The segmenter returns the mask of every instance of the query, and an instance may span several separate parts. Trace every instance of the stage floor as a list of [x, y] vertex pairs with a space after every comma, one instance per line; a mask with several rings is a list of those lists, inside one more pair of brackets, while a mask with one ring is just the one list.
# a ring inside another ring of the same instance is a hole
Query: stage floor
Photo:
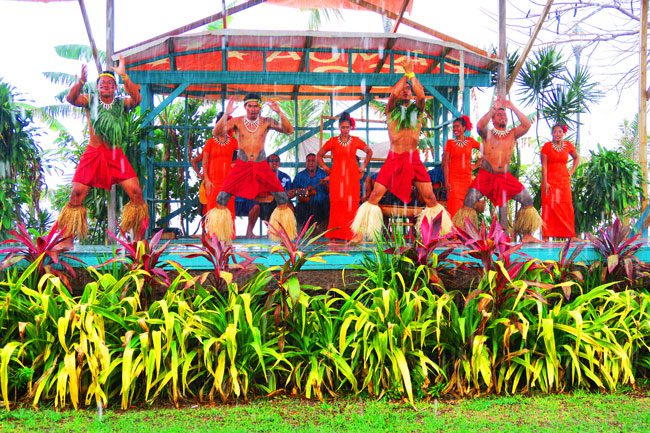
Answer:
[[[347, 245], [343, 243], [332, 242], [313, 244], [317, 251], [326, 253], [320, 261], [309, 261], [303, 266], [302, 270], [339, 270], [361, 261], [364, 254], [372, 253], [377, 247], [373, 244]], [[238, 238], [233, 243], [234, 254], [243, 253], [255, 258], [255, 262], [267, 266], [282, 265], [284, 261], [280, 254], [271, 250], [278, 244], [265, 238], [257, 239]], [[200, 245], [200, 241], [196, 239], [172, 240], [161, 258], [162, 261], [173, 260], [189, 270], [211, 270], [211, 264], [203, 258], [186, 258], [188, 254], [199, 251], [191, 245]], [[75, 245], [72, 255], [80, 259], [87, 265], [96, 266], [114, 257], [117, 246]], [[559, 242], [552, 243], [528, 244], [522, 247], [519, 251], [533, 258], [543, 260], [557, 260], [561, 249], [564, 244]], [[576, 260], [588, 263], [597, 260], [599, 256], [588, 242]], [[650, 239], [643, 239], [644, 245], [637, 253], [637, 257], [644, 262], [650, 262]], [[472, 258], [460, 255], [461, 250], [457, 248], [458, 254], [454, 254], [454, 259], [464, 261], [474, 261]]]

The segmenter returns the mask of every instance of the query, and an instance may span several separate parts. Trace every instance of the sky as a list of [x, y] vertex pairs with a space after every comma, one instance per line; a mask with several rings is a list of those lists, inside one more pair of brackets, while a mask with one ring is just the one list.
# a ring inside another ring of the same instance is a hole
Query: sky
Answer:
[[[0, 0], [0, 16], [3, 22], [0, 28], [0, 78], [12, 85], [27, 99], [40, 106], [55, 103], [54, 96], [63, 90], [62, 86], [53, 85], [42, 74], [46, 71], [57, 71], [78, 74], [81, 66], [78, 62], [61, 59], [54, 51], [54, 46], [69, 44], [89, 44], [77, 1], [40, 3], [8, 0]], [[115, 0], [115, 50], [119, 50], [220, 11], [221, 1], [210, 0]], [[455, 2], [437, 2], [417, 0], [409, 18], [481, 48], [497, 45], [497, 22], [491, 16], [497, 8], [498, 0], [459, 0]], [[632, 119], [638, 108], [636, 90], [632, 89], [623, 95], [619, 104], [617, 94], [611, 92], [587, 115], [582, 116], [583, 126], [581, 130], [582, 153], [595, 149], [598, 143], [608, 147], [614, 146], [619, 135], [618, 126], [624, 119]], [[287, 23], [292, 23], [297, 31], [306, 29], [306, 14], [294, 9], [264, 5], [258, 5], [233, 17], [231, 28], [265, 29], [274, 30], [287, 29]], [[361, 29], [372, 32], [382, 32], [381, 18], [377, 14], [345, 11], [346, 23], [337, 22], [325, 23], [320, 29], [324, 31], [356, 31]], [[95, 40], [100, 49], [105, 49], [105, 2], [101, 0], [87, 0], [86, 5]], [[477, 102], [473, 108], [472, 119], [479, 117], [489, 108], [489, 99]], [[550, 132], [544, 123], [539, 125], [541, 138], [550, 138]], [[422, 36], [419, 32], [402, 25], [398, 32]], [[94, 68], [89, 66], [89, 79], [94, 80]]]

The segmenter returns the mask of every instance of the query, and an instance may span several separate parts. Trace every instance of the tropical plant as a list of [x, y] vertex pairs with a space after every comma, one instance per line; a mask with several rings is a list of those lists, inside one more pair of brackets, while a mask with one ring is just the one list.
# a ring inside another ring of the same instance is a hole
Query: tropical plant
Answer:
[[[525, 63], [520, 72], [516, 81], [519, 86], [519, 93], [522, 102], [534, 106], [538, 115], [544, 116], [549, 126], [557, 122], [568, 124], [576, 124], [575, 115], [589, 111], [589, 106], [595, 103], [602, 97], [602, 93], [598, 88], [598, 83], [594, 82], [589, 71], [586, 67], [582, 67], [573, 73], [567, 69], [562, 53], [552, 45], [541, 49], [533, 54]], [[536, 136], [539, 143], [539, 122], [536, 122]]]
[[[33, 124], [32, 118], [33, 110], [22, 100], [20, 95], [15, 89], [0, 78], [0, 215], [0, 237], [6, 236], [6, 230], [14, 226], [15, 222], [19, 222], [36, 226], [41, 221], [47, 222], [47, 218], [41, 215], [40, 202], [41, 196], [44, 186], [44, 174], [46, 165], [43, 160], [44, 154], [36, 141], [38, 131]], [[48, 228], [38, 225], [40, 231]]]
[[321, 250], [324, 245], [315, 243], [327, 232], [322, 232], [314, 235], [317, 224], [311, 224], [311, 215], [294, 241], [282, 225], [278, 227], [270, 225], [268, 227], [270, 234], [278, 238], [280, 243], [272, 248], [271, 252], [280, 256], [283, 264], [269, 269], [274, 281], [274, 286], [269, 295], [265, 305], [268, 310], [273, 312], [276, 325], [281, 332], [280, 338], [281, 350], [283, 346], [283, 332], [286, 328], [286, 322], [288, 317], [293, 314], [301, 297], [302, 287], [298, 277], [298, 273], [304, 264], [310, 261], [324, 263], [323, 256], [329, 253]]
[[[600, 146], [595, 154], [592, 150], [589, 160], [580, 165], [572, 179], [573, 200], [576, 218], [575, 223], [577, 233], [591, 232], [603, 225], [613, 221], [614, 216], [624, 217], [628, 218], [638, 216], [640, 212], [640, 205], [642, 174], [640, 166], [634, 161], [623, 156], [619, 151], [605, 149]], [[593, 194], [596, 190], [599, 194]]]
[[639, 240], [640, 234], [632, 235], [630, 227], [621, 223], [620, 219], [616, 218], [612, 224], [599, 229], [597, 235], [588, 234], [591, 243], [603, 261], [594, 269], [601, 268], [601, 282], [618, 282], [613, 287], [621, 290], [626, 288], [643, 287], [643, 281], [650, 275], [648, 265], [640, 261], [635, 253], [645, 244]]
[[29, 264], [37, 263], [35, 275], [39, 278], [48, 273], [60, 278], [66, 286], [70, 287], [69, 277], [75, 277], [75, 272], [71, 263], [83, 263], [80, 259], [69, 253], [71, 249], [69, 242], [69, 238], [65, 236], [56, 223], [46, 235], [39, 235], [33, 231], [28, 231], [24, 225], [18, 224], [17, 229], [8, 231], [9, 238], [0, 243], [4, 247], [0, 249], [0, 254], [6, 254], [0, 265], [0, 270], [18, 264], [24, 260]]
[[[209, 276], [213, 276], [212, 285], [218, 291], [222, 290], [233, 281], [233, 270], [248, 271], [255, 269], [254, 264], [255, 258], [244, 252], [235, 253], [232, 244], [228, 244], [217, 239], [215, 235], [211, 236], [205, 234], [201, 236], [201, 245], [192, 244], [188, 244], [188, 247], [197, 249], [201, 252], [186, 254], [185, 257], [189, 259], [202, 258], [208, 261], [213, 266], [213, 271], [203, 273], [199, 280], [203, 286]], [[236, 260], [236, 256], [240, 256], [244, 260], [239, 263]]]
[[[133, 280], [137, 296], [146, 308], [153, 300], [155, 290], [169, 287], [170, 279], [166, 268], [172, 261], [161, 263], [161, 257], [165, 252], [171, 241], [159, 245], [164, 230], [160, 230], [152, 236], [149, 241], [144, 240], [131, 242], [127, 240], [123, 232], [121, 238], [109, 233], [110, 237], [121, 246], [116, 251], [116, 256], [103, 263], [99, 267], [107, 266], [117, 262], [123, 265], [126, 271], [132, 273], [138, 272], [143, 278]], [[130, 284], [125, 284], [122, 295], [126, 296], [132, 288]], [[143, 289], [145, 293], [145, 298], [141, 298]]]

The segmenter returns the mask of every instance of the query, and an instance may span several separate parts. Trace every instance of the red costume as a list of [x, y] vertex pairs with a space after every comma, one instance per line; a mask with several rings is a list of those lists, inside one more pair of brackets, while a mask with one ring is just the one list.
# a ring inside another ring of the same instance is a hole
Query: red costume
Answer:
[[367, 145], [359, 138], [351, 136], [349, 141], [346, 145], [341, 144], [339, 137], [330, 138], [323, 146], [322, 151], [332, 153], [332, 165], [329, 178], [330, 213], [328, 229], [333, 230], [326, 233], [325, 237], [332, 239], [338, 239], [351, 240], [354, 235], [350, 227], [359, 206], [360, 194], [360, 178], [359, 167], [356, 157], [357, 151], [366, 149]]
[[253, 162], [247, 162], [237, 158], [234, 166], [223, 181], [222, 191], [235, 196], [250, 199], [254, 199], [261, 195], [265, 195], [272, 192], [285, 192], [285, 191], [276, 174], [271, 169], [267, 161]]
[[574, 145], [568, 141], [564, 141], [564, 148], [560, 151], [556, 150], [551, 142], [545, 143], [540, 153], [546, 156], [546, 177], [549, 188], [547, 195], [546, 188], [542, 187], [542, 215], [543, 219], [542, 232], [543, 237], [575, 237], [574, 210], [572, 203], [572, 197], [570, 177], [567, 166], [569, 156], [576, 153]]
[[[212, 188], [209, 194], [207, 194], [207, 203], [205, 207], [205, 212], [207, 212], [216, 206], [216, 199], [228, 174], [231, 170], [233, 158], [233, 153], [237, 151], [238, 147], [238, 141], [233, 137], [229, 137], [225, 144], [221, 144], [217, 139], [211, 138], [206, 141], [203, 151], [204, 168], [205, 172], [204, 175], [209, 179], [212, 184]], [[228, 206], [234, 219], [235, 212], [234, 203], [234, 196], [228, 201]]]
[[524, 187], [515, 176], [509, 173], [492, 173], [484, 169], [479, 169], [477, 176], [471, 184], [470, 187], [478, 190], [496, 206], [502, 206], [519, 193], [524, 190]]
[[444, 152], [448, 167], [446, 181], [449, 185], [450, 189], [447, 193], [447, 209], [451, 217], [462, 207], [466, 195], [472, 181], [472, 174], [471, 163], [472, 149], [480, 149], [480, 144], [474, 139], [468, 136], [461, 147], [455, 139], [448, 140], [445, 147]]
[[411, 200], [412, 182], [430, 182], [430, 178], [426, 169], [421, 161], [418, 151], [397, 153], [389, 151], [387, 157], [378, 174], [376, 181], [387, 188], [387, 189], [406, 204]]
[[136, 177], [136, 174], [121, 148], [108, 146], [100, 140], [98, 145], [88, 145], [81, 158], [74, 174], [72, 181], [89, 186], [110, 190], [111, 186], [131, 178]]
[[[120, 143], [109, 143], [103, 140], [93, 129], [91, 117], [90, 98], [88, 94], [80, 94], [83, 84], [79, 81], [71, 88], [67, 100], [74, 101], [74, 105], [85, 108], [89, 131], [89, 143], [81, 158], [78, 166], [73, 177], [72, 181], [93, 187], [97, 187], [109, 190], [112, 185], [133, 178], [136, 174], [121, 148], [116, 146]], [[128, 100], [115, 99], [113, 104], [124, 104], [126, 110], [139, 105], [141, 98], [139, 91], [139, 86], [130, 80], [125, 80], [124, 87], [131, 98]]]

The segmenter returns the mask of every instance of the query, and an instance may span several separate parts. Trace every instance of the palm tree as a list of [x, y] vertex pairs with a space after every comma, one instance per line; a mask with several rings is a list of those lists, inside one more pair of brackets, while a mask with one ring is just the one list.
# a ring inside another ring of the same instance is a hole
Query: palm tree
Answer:
[[[538, 116], [542, 116], [549, 126], [557, 122], [576, 125], [575, 115], [589, 112], [589, 105], [596, 103], [602, 96], [602, 92], [598, 88], [598, 83], [594, 81], [587, 67], [581, 67], [574, 74], [566, 68], [564, 59], [561, 52], [552, 47], [548, 47], [535, 52], [531, 58], [525, 63], [517, 78], [517, 82], [520, 87], [519, 94], [523, 103], [534, 106]], [[539, 122], [536, 122], [536, 136], [539, 143]]]
[[36, 228], [43, 232], [48, 221], [47, 215], [40, 208], [41, 191], [44, 185], [43, 152], [34, 139], [38, 133], [32, 122], [32, 111], [26, 108], [26, 104], [20, 100], [20, 96], [14, 88], [0, 79], [0, 230], [11, 228], [17, 222]]

